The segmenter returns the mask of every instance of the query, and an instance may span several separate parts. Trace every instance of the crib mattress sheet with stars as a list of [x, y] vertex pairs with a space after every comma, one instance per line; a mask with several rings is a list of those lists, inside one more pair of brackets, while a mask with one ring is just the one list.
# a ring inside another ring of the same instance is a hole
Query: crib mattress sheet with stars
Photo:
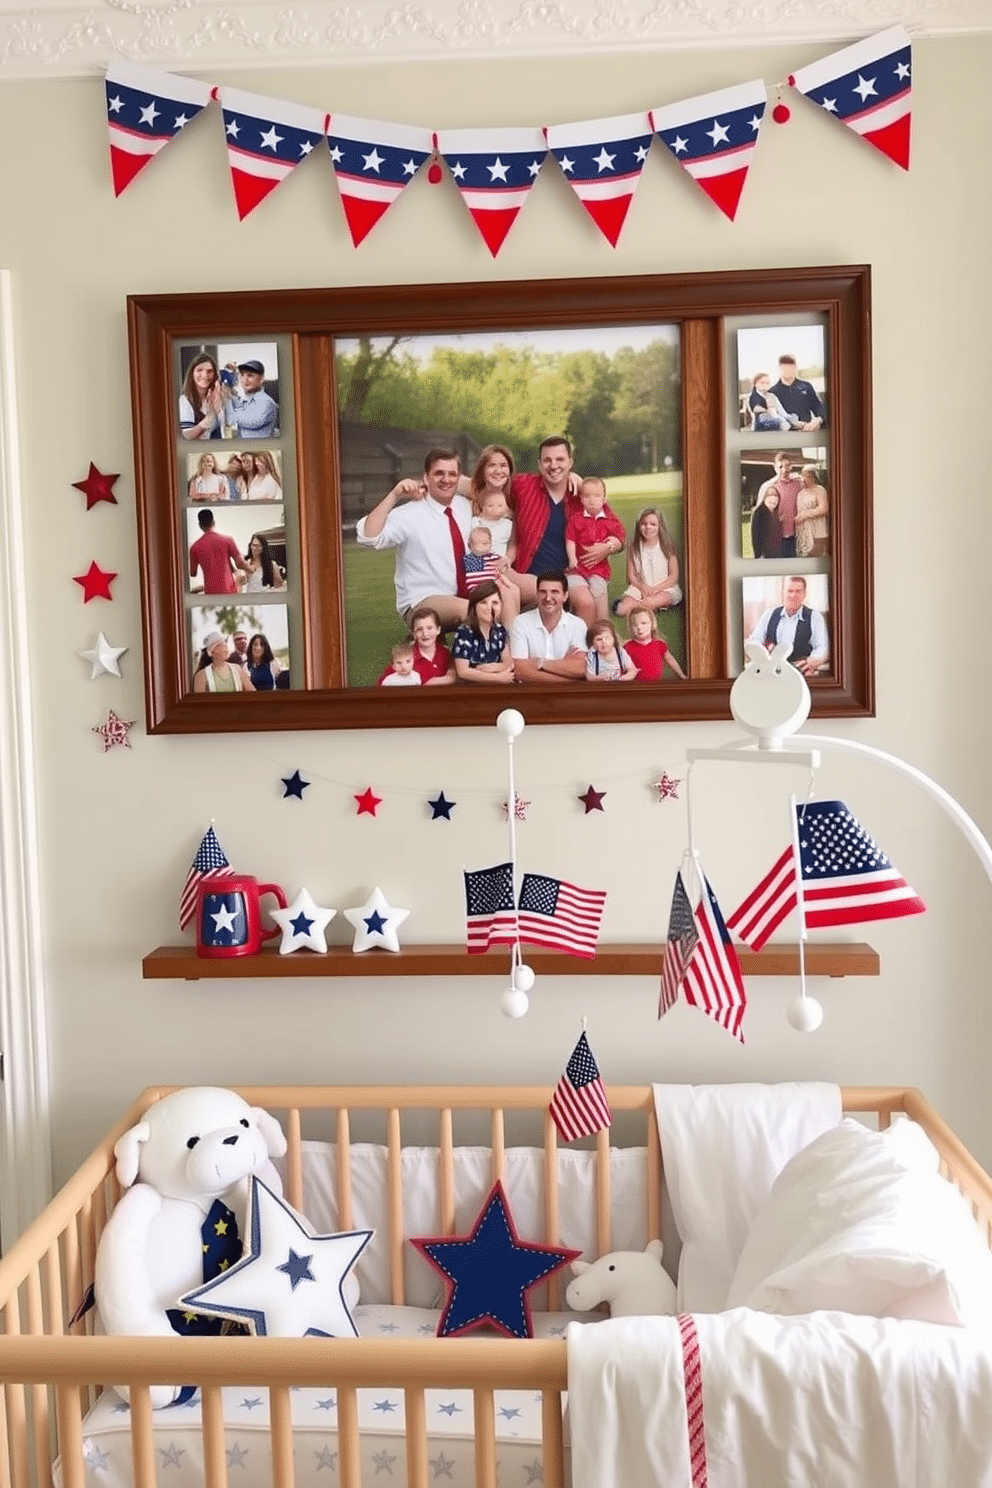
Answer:
[[[228, 1477], [231, 1488], [272, 1488], [268, 1392], [263, 1388], [226, 1387], [222, 1390]], [[428, 1439], [428, 1480], [442, 1488], [475, 1488], [472, 1391], [430, 1390], [425, 1392]], [[339, 1480], [336, 1391], [332, 1388], [293, 1388], [290, 1393], [296, 1488], [332, 1488]], [[531, 1488], [544, 1482], [541, 1455], [541, 1395], [531, 1391], [496, 1391], [494, 1397], [499, 1488]], [[358, 1390], [362, 1483], [406, 1488], [404, 1399], [401, 1389]], [[110, 1389], [99, 1398], [83, 1422], [87, 1488], [133, 1488], [129, 1407]], [[154, 1412], [158, 1481], [162, 1488], [203, 1488], [204, 1477], [199, 1395], [187, 1404]], [[357, 1306], [353, 1315], [362, 1338], [400, 1339], [435, 1336], [440, 1314], [437, 1310], [383, 1305]], [[562, 1337], [575, 1313], [533, 1313], [534, 1337]], [[55, 1481], [61, 1485], [61, 1475], [56, 1464]]]

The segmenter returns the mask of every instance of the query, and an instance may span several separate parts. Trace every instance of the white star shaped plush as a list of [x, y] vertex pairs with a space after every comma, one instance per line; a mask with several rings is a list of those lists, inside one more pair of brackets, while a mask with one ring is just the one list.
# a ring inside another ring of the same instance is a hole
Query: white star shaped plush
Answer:
[[285, 1201], [253, 1176], [251, 1186], [245, 1254], [229, 1270], [179, 1298], [179, 1306], [203, 1314], [223, 1317], [244, 1323], [258, 1336], [299, 1337], [309, 1336], [354, 1337], [359, 1336], [344, 1297], [344, 1281], [375, 1231], [365, 1230], [320, 1236], [312, 1235]]
[[104, 674], [112, 675], [120, 678], [122, 675], [119, 664], [119, 657], [129, 649], [125, 646], [119, 647], [112, 646], [101, 630], [98, 634], [94, 647], [77, 653], [84, 659], [91, 663], [91, 681]]
[[363, 952], [373, 947], [399, 953], [398, 928], [410, 914], [409, 909], [392, 907], [388, 903], [377, 885], [363, 906], [344, 910], [345, 917], [355, 929], [353, 952]]
[[283, 955], [302, 949], [308, 949], [323, 954], [327, 952], [326, 929], [336, 913], [335, 909], [318, 906], [306, 888], [301, 888], [293, 902], [285, 909], [276, 909], [271, 912], [272, 918], [282, 931], [279, 953]]

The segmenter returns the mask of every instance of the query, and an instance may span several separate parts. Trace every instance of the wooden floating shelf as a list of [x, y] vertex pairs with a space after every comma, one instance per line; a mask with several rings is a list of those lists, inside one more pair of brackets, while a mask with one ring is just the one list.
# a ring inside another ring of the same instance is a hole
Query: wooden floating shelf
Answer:
[[[508, 977], [510, 947], [502, 947], [480, 955], [469, 955], [460, 944], [415, 944], [402, 947], [399, 953], [377, 950], [356, 954], [346, 947], [332, 946], [325, 955], [302, 950], [282, 957], [274, 947], [252, 956], [224, 958], [199, 957], [193, 947], [161, 946], [143, 958], [142, 971], [144, 979], [229, 979], [299, 977], [432, 977], [473, 976]], [[525, 961], [540, 976], [660, 976], [664, 951], [660, 943], [625, 942], [602, 945], [591, 960], [529, 946], [523, 948]], [[806, 944], [805, 965], [807, 976], [879, 976], [879, 954], [866, 942]], [[769, 943], [759, 952], [737, 947], [744, 976], [796, 976], [799, 968], [798, 946], [794, 943]]]

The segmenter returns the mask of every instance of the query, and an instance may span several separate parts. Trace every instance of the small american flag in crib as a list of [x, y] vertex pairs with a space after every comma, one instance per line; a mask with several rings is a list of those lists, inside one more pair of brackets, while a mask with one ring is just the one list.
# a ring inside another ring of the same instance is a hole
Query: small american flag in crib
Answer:
[[562, 1140], [569, 1142], [609, 1127], [611, 1123], [611, 1111], [597, 1064], [590, 1049], [586, 1035], [583, 1031], [554, 1090], [548, 1107]]

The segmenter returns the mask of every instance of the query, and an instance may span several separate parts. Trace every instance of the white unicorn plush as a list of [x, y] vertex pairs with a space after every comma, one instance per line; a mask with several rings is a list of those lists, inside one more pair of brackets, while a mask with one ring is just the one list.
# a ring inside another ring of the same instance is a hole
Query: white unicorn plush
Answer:
[[588, 1311], [602, 1303], [609, 1303], [611, 1317], [659, 1315], [671, 1315], [677, 1312], [676, 1287], [662, 1265], [663, 1245], [660, 1240], [651, 1240], [645, 1250], [608, 1253], [592, 1263], [579, 1260], [573, 1261], [571, 1267], [574, 1277], [566, 1291], [566, 1302], [575, 1310]]

